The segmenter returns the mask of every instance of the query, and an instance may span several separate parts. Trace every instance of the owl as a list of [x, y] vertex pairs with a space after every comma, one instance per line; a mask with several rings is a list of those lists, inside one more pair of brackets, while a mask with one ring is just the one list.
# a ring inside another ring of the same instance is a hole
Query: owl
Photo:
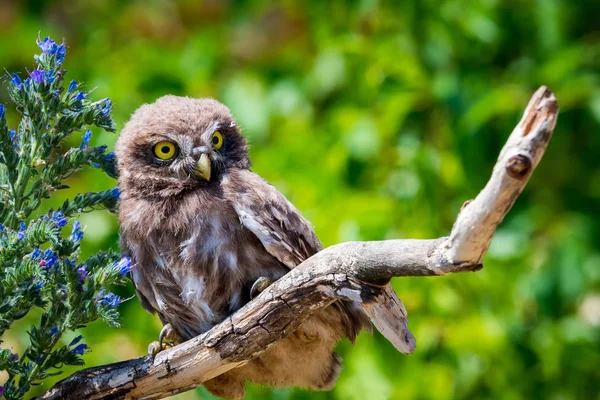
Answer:
[[[251, 169], [247, 143], [227, 107], [215, 100], [170, 96], [163, 96], [154, 103], [141, 106], [122, 129], [115, 147], [118, 165], [121, 199], [119, 213], [122, 249], [134, 261], [132, 279], [138, 296], [145, 309], [158, 315], [165, 327], [161, 333], [185, 341], [210, 329], [240, 308], [268, 285], [323, 248], [310, 224], [286, 198]], [[245, 393], [244, 381], [279, 387], [297, 386], [317, 390], [327, 390], [334, 386], [341, 367], [340, 357], [332, 350], [343, 335], [353, 341], [362, 328], [370, 330], [369, 318], [353, 303], [337, 302], [310, 317], [300, 328], [244, 365], [204, 383], [207, 389], [216, 396], [227, 398], [242, 398]]]

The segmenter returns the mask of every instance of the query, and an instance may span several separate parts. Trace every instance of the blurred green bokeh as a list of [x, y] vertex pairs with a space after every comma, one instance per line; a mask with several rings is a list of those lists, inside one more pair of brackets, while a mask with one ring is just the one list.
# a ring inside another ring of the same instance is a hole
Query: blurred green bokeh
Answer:
[[[447, 234], [463, 201], [474, 197], [487, 180], [500, 149], [536, 88], [544, 83], [556, 93], [561, 109], [554, 137], [534, 177], [495, 236], [481, 272], [436, 278], [400, 278], [392, 282], [406, 304], [418, 346], [414, 356], [401, 356], [379, 333], [361, 335], [354, 347], [345, 341], [338, 346], [346, 364], [335, 390], [323, 393], [248, 386], [248, 399], [600, 399], [600, 9], [596, 0], [481, 1], [264, 1], [54, 1], [32, 0], [16, 2], [0, 1], [0, 67], [12, 72], [32, 67], [37, 33], [68, 42], [67, 78], [83, 81], [97, 98], [110, 97], [114, 102], [114, 117], [120, 128], [137, 107], [164, 94], [216, 97], [230, 107], [251, 143], [254, 170], [273, 183], [311, 220], [324, 245], [351, 240], [379, 240], [389, 238], [431, 238]], [[123, 329], [111, 329], [99, 322], [81, 330], [93, 351], [84, 357], [88, 367], [139, 356], [159, 332], [159, 319], [146, 314], [136, 298], [121, 306]], [[116, 216], [97, 211], [81, 218], [87, 229], [83, 245], [86, 255], [118, 244]], [[116, 183], [93, 169], [70, 179], [70, 188], [46, 203], [46, 209], [77, 193], [112, 188]], [[8, 346], [21, 351], [30, 319], [4, 335]], [[91, 144], [113, 144], [117, 136], [97, 131]], [[176, 397], [182, 399], [211, 398], [203, 388]], [[134, 295], [131, 286], [118, 293], [124, 296]], [[1, 90], [0, 103], [8, 103], [6, 90]], [[16, 124], [14, 109], [8, 120]]]

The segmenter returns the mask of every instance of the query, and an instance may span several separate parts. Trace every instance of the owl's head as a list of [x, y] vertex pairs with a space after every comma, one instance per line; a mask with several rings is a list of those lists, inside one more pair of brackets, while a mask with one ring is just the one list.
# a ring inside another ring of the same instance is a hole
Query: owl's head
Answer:
[[120, 133], [115, 148], [119, 173], [119, 183], [126, 196], [129, 190], [141, 195], [145, 193], [154, 196], [169, 196], [178, 194], [186, 190], [211, 186], [230, 168], [250, 168], [247, 142], [240, 133], [228, 108], [214, 99], [198, 99], [174, 96], [165, 96], [150, 104], [145, 104], [135, 111]]

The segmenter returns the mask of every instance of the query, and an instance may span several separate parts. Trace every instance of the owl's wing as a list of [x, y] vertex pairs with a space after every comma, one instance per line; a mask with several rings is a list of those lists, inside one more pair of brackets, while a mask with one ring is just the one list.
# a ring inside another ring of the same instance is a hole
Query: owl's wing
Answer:
[[258, 175], [248, 170], [234, 170], [223, 181], [222, 186], [225, 196], [234, 207], [242, 224], [257, 236], [267, 251], [285, 265], [291, 269], [318, 252], [323, 249], [310, 224], [290, 202], [275, 188]]
[[[233, 170], [228, 177], [224, 178], [222, 185], [224, 195], [234, 207], [242, 224], [257, 236], [267, 251], [285, 265], [291, 269], [319, 251], [323, 249], [310, 224], [290, 202], [275, 188], [258, 175], [248, 170]], [[372, 330], [369, 318], [358, 305], [348, 302], [333, 303], [344, 319], [345, 335], [353, 342], [360, 329]]]
[[[136, 268], [133, 268], [130, 274], [131, 279], [136, 293], [144, 309], [151, 314], [155, 314], [156, 310], [146, 296], [142, 293], [142, 286], [146, 285], [143, 280], [139, 278], [139, 274]], [[127, 256], [131, 258], [132, 265], [137, 265], [137, 261], [128, 246], [126, 240], [123, 239], [125, 235], [121, 231], [119, 243], [122, 253]]]

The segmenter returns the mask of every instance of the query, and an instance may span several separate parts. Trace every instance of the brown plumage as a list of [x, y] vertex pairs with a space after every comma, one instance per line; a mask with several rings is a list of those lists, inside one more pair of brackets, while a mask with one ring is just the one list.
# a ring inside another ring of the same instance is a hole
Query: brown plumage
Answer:
[[[132, 275], [137, 294], [147, 311], [156, 312], [164, 324], [170, 323], [182, 340], [186, 340], [210, 329], [249, 301], [250, 288], [257, 279], [263, 277], [277, 279], [322, 248], [310, 225], [287, 199], [258, 175], [251, 171], [246, 140], [240, 133], [228, 109], [216, 100], [165, 96], [138, 109], [121, 132], [116, 147], [121, 195], [119, 215], [122, 247], [132, 258], [135, 264]], [[318, 390], [329, 389], [335, 384], [341, 365], [339, 357], [333, 351], [334, 344], [344, 335], [352, 341], [361, 329], [370, 329], [369, 320], [359, 308], [349, 303], [334, 303], [305, 322], [298, 330], [245, 365], [206, 382], [205, 386], [218, 397], [243, 398], [245, 380], [277, 387], [297, 386]]]

